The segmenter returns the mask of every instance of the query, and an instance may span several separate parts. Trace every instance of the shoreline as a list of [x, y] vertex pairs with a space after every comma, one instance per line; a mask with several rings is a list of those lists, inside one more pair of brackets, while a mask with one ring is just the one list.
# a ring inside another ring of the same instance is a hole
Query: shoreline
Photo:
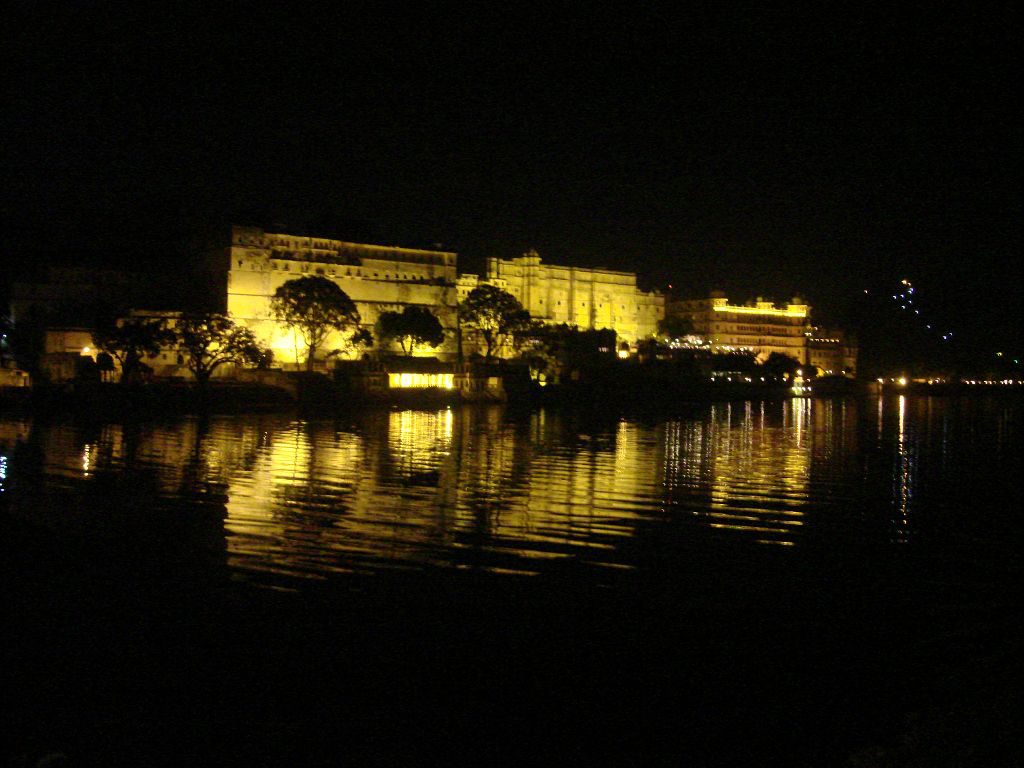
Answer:
[[656, 378], [555, 385], [543, 388], [532, 385], [513, 389], [506, 400], [465, 400], [456, 391], [440, 389], [400, 390], [384, 393], [359, 393], [325, 376], [299, 378], [295, 393], [273, 386], [250, 382], [220, 381], [210, 384], [205, 391], [183, 382], [157, 382], [128, 385], [111, 383], [8, 389], [0, 393], [0, 413], [91, 415], [99, 417], [124, 416], [185, 416], [322, 410], [329, 413], [356, 409], [395, 408], [429, 409], [463, 405], [504, 405], [511, 408], [557, 407], [662, 410], [667, 412], [704, 403], [750, 401], [780, 401], [800, 397], [816, 399], [851, 398], [903, 395], [918, 397], [989, 397], [1020, 396], [1021, 387], [958, 384], [881, 386], [876, 383], [852, 380], [814, 388], [808, 393], [798, 393], [786, 385], [715, 382]]

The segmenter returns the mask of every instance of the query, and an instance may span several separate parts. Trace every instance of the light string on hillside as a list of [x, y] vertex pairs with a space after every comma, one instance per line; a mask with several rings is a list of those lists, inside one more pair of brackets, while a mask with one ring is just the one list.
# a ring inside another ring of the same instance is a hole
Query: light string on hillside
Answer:
[[[909, 280], [903, 279], [900, 284], [902, 288], [896, 293], [891, 294], [891, 301], [903, 312], [914, 315], [925, 329], [932, 332], [943, 341], [951, 341], [954, 335], [952, 329], [942, 332], [935, 330], [936, 324], [929, 322], [927, 317], [922, 312], [919, 306], [915, 306], [915, 288]], [[865, 289], [863, 293], [868, 294], [869, 290]]]

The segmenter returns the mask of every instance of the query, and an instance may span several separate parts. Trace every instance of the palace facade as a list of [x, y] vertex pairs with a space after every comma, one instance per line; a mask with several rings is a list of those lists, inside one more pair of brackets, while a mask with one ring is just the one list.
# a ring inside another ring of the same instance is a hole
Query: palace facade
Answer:
[[[292, 331], [273, 320], [269, 305], [276, 289], [289, 280], [308, 275], [323, 276], [333, 281], [356, 303], [363, 327], [371, 331], [383, 311], [399, 311], [408, 304], [426, 307], [438, 316], [447, 335], [440, 350], [421, 350], [425, 354], [453, 357], [457, 350], [457, 303], [482, 282], [497, 286], [515, 296], [534, 318], [553, 324], [563, 323], [583, 329], [613, 329], [623, 341], [634, 342], [653, 335], [664, 314], [664, 298], [660, 293], [639, 291], [634, 273], [543, 264], [535, 251], [510, 260], [488, 258], [486, 278], [471, 274], [457, 276], [457, 253], [354, 243], [316, 237], [271, 233], [255, 227], [234, 226], [226, 256], [226, 312], [252, 329], [273, 351], [278, 362], [302, 363], [305, 347]], [[332, 337], [324, 347], [325, 352], [343, 346], [343, 339]], [[467, 333], [463, 346], [466, 353], [476, 350], [473, 337]]]
[[[258, 228], [235, 226], [231, 232], [231, 242], [227, 252], [227, 312], [254, 331], [263, 342], [269, 345], [279, 362], [298, 363], [304, 359], [305, 349], [293, 332], [275, 321], [270, 314], [270, 301], [277, 289], [289, 280], [305, 276], [323, 276], [334, 282], [355, 302], [364, 328], [371, 330], [382, 312], [399, 311], [406, 305], [426, 306], [438, 317], [446, 332], [446, 342], [441, 352], [454, 352], [457, 254], [451, 252], [362, 244], [317, 237], [270, 233]], [[324, 345], [324, 352], [343, 347], [345, 341], [335, 336]]]
[[488, 258], [486, 278], [482, 281], [475, 275], [464, 275], [459, 279], [458, 291], [461, 299], [481, 281], [501, 288], [516, 297], [533, 318], [552, 324], [565, 324], [585, 330], [613, 329], [621, 340], [632, 343], [654, 336], [665, 311], [664, 295], [656, 292], [644, 292], [638, 288], [636, 274], [610, 270], [561, 266], [544, 263], [534, 250], [512, 259]]

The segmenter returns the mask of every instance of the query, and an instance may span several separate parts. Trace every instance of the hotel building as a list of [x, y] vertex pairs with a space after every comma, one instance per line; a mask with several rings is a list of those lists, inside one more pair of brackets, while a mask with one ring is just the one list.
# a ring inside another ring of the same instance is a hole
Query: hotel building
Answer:
[[858, 346], [856, 338], [851, 334], [839, 329], [830, 329], [812, 326], [807, 336], [807, 362], [820, 370], [823, 375], [843, 375], [851, 377], [856, 376], [857, 366]]
[[704, 337], [711, 345], [713, 353], [751, 349], [762, 362], [773, 352], [785, 354], [807, 364], [806, 347], [806, 333], [809, 329], [810, 307], [797, 297], [785, 305], [779, 306], [760, 298], [745, 305], [732, 305], [722, 292], [712, 292], [708, 298], [681, 301], [673, 305], [673, 311], [692, 322], [694, 333]]
[[777, 305], [760, 297], [743, 305], [730, 304], [724, 293], [714, 291], [706, 298], [680, 301], [672, 304], [669, 311], [691, 321], [694, 333], [710, 342], [712, 352], [752, 350], [760, 362], [764, 362], [773, 352], [787, 355], [806, 365], [816, 365], [824, 375], [856, 375], [857, 346], [855, 339], [841, 331], [823, 329], [812, 326], [810, 321], [811, 307], [798, 297], [785, 304]]

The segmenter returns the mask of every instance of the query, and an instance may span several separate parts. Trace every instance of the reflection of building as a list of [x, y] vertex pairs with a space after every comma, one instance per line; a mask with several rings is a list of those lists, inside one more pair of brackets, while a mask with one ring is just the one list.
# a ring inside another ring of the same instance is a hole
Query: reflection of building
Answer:
[[[621, 339], [633, 342], [653, 335], [664, 314], [664, 297], [656, 292], [645, 292], [638, 289], [635, 273], [543, 264], [538, 253], [532, 251], [511, 260], [488, 258], [486, 282], [503, 289], [515, 296], [532, 317], [554, 324], [566, 324], [583, 329], [613, 329]], [[478, 284], [476, 275], [464, 275], [459, 282], [460, 299]]]
[[713, 352], [752, 350], [763, 363], [773, 352], [787, 355], [806, 365], [815, 365], [825, 374], [854, 376], [856, 371], [857, 345], [854, 337], [839, 330], [812, 327], [810, 323], [811, 307], [795, 296], [788, 304], [778, 306], [761, 298], [743, 305], [730, 304], [723, 293], [715, 291], [706, 298], [676, 302], [670, 308], [670, 312], [690, 322], [695, 333], [709, 341]]
[[[357, 304], [363, 327], [371, 330], [381, 312], [398, 311], [409, 305], [425, 306], [438, 316], [446, 330], [447, 346], [453, 349], [456, 261], [456, 253], [353, 243], [316, 237], [269, 233], [257, 228], [232, 227], [231, 242], [226, 255], [227, 311], [252, 329], [263, 341], [272, 346], [279, 361], [297, 362], [303, 359], [304, 347], [291, 333], [270, 318], [270, 300], [276, 289], [289, 280], [306, 276], [323, 276], [337, 284]], [[324, 353], [342, 345], [342, 341], [334, 337], [324, 346]]]
[[816, 445], [844, 440], [843, 425], [812, 423], [813, 402], [803, 397], [779, 403], [730, 403], [710, 405], [707, 418], [668, 421], [663, 425], [664, 459], [662, 471], [666, 503], [710, 528], [766, 544], [794, 545], [802, 535], [811, 487], [812, 456]]

